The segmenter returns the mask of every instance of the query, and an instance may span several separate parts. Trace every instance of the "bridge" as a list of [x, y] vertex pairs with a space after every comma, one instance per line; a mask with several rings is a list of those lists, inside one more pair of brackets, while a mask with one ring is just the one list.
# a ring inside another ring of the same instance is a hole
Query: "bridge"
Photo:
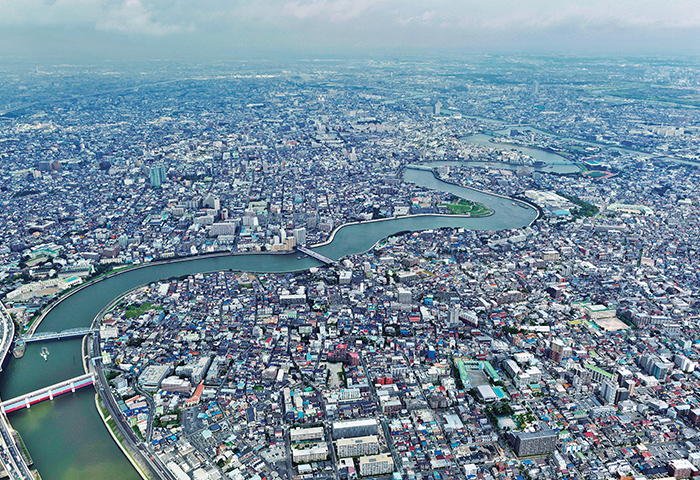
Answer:
[[80, 337], [97, 332], [97, 330], [86, 327], [71, 329], [60, 332], [45, 332], [29, 334], [20, 337], [18, 341], [28, 343], [41, 341], [58, 340], [66, 338]]
[[29, 408], [33, 405], [48, 400], [52, 400], [56, 397], [70, 392], [74, 392], [79, 389], [94, 384], [94, 374], [89, 373], [67, 380], [52, 385], [2, 402], [0, 408], [3, 414], [9, 413], [24, 408]]
[[306, 247], [302, 246], [296, 246], [297, 250], [315, 259], [327, 264], [337, 266], [338, 262], [316, 252]]

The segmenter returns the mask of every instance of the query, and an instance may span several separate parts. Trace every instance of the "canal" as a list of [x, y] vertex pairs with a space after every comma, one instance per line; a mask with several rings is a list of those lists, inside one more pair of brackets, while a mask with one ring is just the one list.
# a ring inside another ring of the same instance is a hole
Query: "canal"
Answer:
[[[95, 408], [93, 388], [84, 390], [10, 414], [10, 422], [21, 434], [44, 480], [103, 479], [135, 479], [139, 477], [108, 434]], [[201, 257], [129, 270], [96, 283], [73, 294], [51, 310], [37, 331], [57, 331], [89, 325], [102, 308], [115, 298], [137, 286], [169, 278], [222, 270], [280, 273], [303, 270], [320, 265], [311, 258], [299, 258], [299, 254], [249, 254], [214, 257]], [[331, 242], [316, 249], [322, 254], [335, 259], [368, 250], [378, 241], [398, 232], [450, 227], [478, 230], [498, 230], [519, 228], [529, 225], [536, 219], [537, 213], [533, 208], [518, 206], [508, 199], [439, 181], [428, 171], [407, 169], [403, 179], [431, 189], [446, 191], [463, 198], [481, 203], [496, 211], [492, 216], [477, 218], [442, 216], [407, 217], [345, 226], [339, 229]], [[24, 358], [17, 360], [11, 357], [0, 379], [0, 395], [6, 399], [82, 374], [80, 339], [28, 344]], [[50, 351], [46, 360], [39, 355], [43, 345]]]

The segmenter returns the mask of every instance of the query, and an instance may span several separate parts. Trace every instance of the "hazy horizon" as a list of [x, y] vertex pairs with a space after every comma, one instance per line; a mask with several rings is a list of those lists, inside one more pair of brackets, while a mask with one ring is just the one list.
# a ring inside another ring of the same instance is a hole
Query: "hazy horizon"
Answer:
[[0, 45], [0, 56], [29, 58], [56, 57], [66, 58], [81, 57], [112, 59], [182, 59], [320, 55], [340, 55], [484, 54], [489, 53], [598, 55], [679, 55], [696, 54], [700, 38], [700, 4], [692, 0], [665, 2], [623, 0], [613, 3], [596, 0], [537, 0], [524, 3], [505, 0], [486, 2], [446, 0], [432, 2], [377, 0], [261, 0], [249, 2], [216, 0], [205, 0], [195, 5], [181, 0], [0, 0], [0, 25], [3, 29]]

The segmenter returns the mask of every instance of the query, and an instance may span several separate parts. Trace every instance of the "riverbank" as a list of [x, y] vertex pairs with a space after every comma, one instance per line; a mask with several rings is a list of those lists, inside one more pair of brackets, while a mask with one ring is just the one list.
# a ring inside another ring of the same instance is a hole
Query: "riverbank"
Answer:
[[[134, 468], [140, 477], [144, 480], [151, 480], [142, 467], [123, 443], [124, 439], [122, 438], [117, 426], [116, 421], [101, 405], [102, 400], [100, 395], [113, 395], [109, 389], [101, 389], [97, 379], [95, 385], [97, 391], [95, 395], [95, 405], [97, 412], [112, 438], [121, 451]], [[96, 377], [101, 374], [95, 370], [100, 366], [89, 365], [91, 361], [88, 342], [92, 341], [97, 342], [97, 339], [91, 339], [89, 335], [83, 337], [81, 346], [83, 362], [83, 366], [85, 373], [93, 373]], [[91, 324], [91, 328], [97, 329], [104, 315], [108, 312], [127, 295], [144, 287], [144, 285], [139, 285], [120, 295], [107, 304], [94, 318]], [[147, 458], [141, 460], [147, 462]], [[116, 405], [116, 399], [113, 399]]]
[[[114, 421], [109, 414], [106, 418], [105, 413], [101, 407], [99, 394], [95, 393], [95, 406], [102, 421], [105, 427], [114, 441], [142, 479], [145, 480], [153, 480], [144, 473], [140, 465], [136, 462], [125, 448], [110, 424], [110, 421], [114, 422]], [[113, 427], [116, 428], [116, 423]]]
[[87, 282], [59, 294], [51, 300], [51, 303], [47, 305], [38, 318], [32, 321], [30, 328], [25, 334], [28, 335], [34, 333], [48, 314], [62, 302], [86, 288], [90, 287], [98, 283], [116, 276], [157, 265], [165, 265], [191, 261], [196, 259], [215, 258], [234, 256], [263, 255], [292, 255], [292, 252], [210, 252], [189, 256], [161, 259], [123, 267], [105, 274], [91, 279]]
[[[117, 270], [91, 279], [87, 282], [60, 294], [47, 305], [38, 318], [33, 321], [27, 334], [35, 333], [47, 315], [67, 299], [89, 287], [105, 280], [141, 269], [159, 265], [169, 265], [201, 259], [212, 259], [228, 257], [255, 257], [262, 258], [266, 256], [294, 256], [293, 252], [235, 252], [226, 251], [222, 252], [212, 252], [189, 256], [161, 259], [130, 266], [122, 267]], [[331, 245], [342, 230], [353, 226], [400, 220], [402, 221], [430, 217], [445, 217], [471, 219], [486, 218], [487, 216], [472, 217], [461, 215], [429, 214], [410, 215], [345, 223], [336, 227], [325, 241], [310, 245], [309, 248], [319, 248]], [[434, 170], [416, 168], [409, 165], [405, 167], [417, 170], [430, 171], [435, 179], [446, 184], [452, 185], [482, 194], [507, 200], [514, 201], [512, 198], [495, 193], [478, 189], [473, 187], [459, 185], [436, 177]], [[489, 216], [495, 215], [495, 209], [479, 201], [456, 195], [462, 198], [479, 203], [492, 210]], [[373, 248], [384, 238], [379, 238], [367, 249], [352, 254], [363, 253]], [[263, 270], [254, 269], [244, 269], [253, 273], [263, 273]], [[343, 255], [337, 258], [332, 255], [326, 255], [338, 261]], [[528, 204], [539, 214], [537, 209]], [[300, 267], [299, 270], [303, 270], [307, 267]], [[528, 226], [532, 224], [537, 218], [528, 224]]]
[[[441, 182], [463, 188], [472, 190], [484, 194], [502, 198], [516, 203], [523, 204], [537, 212], [537, 217], [530, 222], [527, 226], [531, 226], [536, 220], [540, 218], [542, 212], [536, 205], [518, 198], [503, 195], [493, 192], [483, 190], [469, 186], [461, 185], [453, 181], [440, 178], [435, 170], [431, 168], [430, 171], [435, 179]], [[404, 168], [425, 171], [425, 169], [417, 168], [414, 166], [409, 165]], [[491, 209], [491, 214], [483, 216], [483, 218], [495, 214], [495, 210]], [[473, 217], [477, 219], [481, 217]]]
[[[340, 226], [332, 232], [328, 240], [317, 244], [310, 245], [308, 248], [317, 248], [329, 245], [333, 240], [337, 232], [338, 232], [343, 228], [358, 225], [363, 225], [397, 220], [400, 219], [406, 219], [426, 217], [437, 217], [460, 218], [484, 218], [492, 215], [495, 213], [491, 208], [491, 213], [488, 215], [479, 216], [475, 217], [464, 215], [440, 214], [436, 213], [418, 214], [399, 216], [393, 216], [388, 218], [374, 219], [365, 221], [351, 222], [344, 224]], [[386, 238], [381, 238], [371, 247], [364, 251], [353, 253], [356, 254], [360, 254], [365, 253], [373, 248], [378, 243]]]

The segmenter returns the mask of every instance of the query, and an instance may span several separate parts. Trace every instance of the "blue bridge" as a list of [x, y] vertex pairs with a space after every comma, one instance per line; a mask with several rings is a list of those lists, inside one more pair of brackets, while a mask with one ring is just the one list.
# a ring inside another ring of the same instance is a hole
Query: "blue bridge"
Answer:
[[99, 330], [89, 328], [74, 328], [76, 329], [71, 329], [60, 332], [47, 332], [35, 333], [22, 336], [19, 340], [23, 342], [28, 343], [40, 341], [57, 340], [68, 338], [80, 337], [94, 333], [95, 333]]

